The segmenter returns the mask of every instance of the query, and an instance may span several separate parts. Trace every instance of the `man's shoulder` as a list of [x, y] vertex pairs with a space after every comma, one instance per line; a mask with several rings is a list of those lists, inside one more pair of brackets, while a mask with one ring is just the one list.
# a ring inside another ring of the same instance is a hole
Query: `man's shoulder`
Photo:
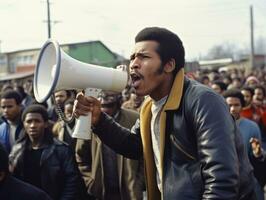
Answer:
[[203, 103], [212, 103], [223, 102], [223, 104], [225, 103], [224, 99], [221, 95], [217, 93], [209, 87], [206, 86], [194, 80], [191, 80], [187, 78], [185, 80], [185, 85], [183, 93], [183, 98], [186, 99], [185, 102], [190, 104], [193, 102], [200, 101]]
[[4, 122], [0, 124], [0, 131], [2, 131], [7, 128], [8, 124], [5, 122]]
[[58, 138], [53, 138], [53, 143], [56, 149], [57, 148], [69, 148], [69, 146], [66, 142], [56, 139]]
[[131, 109], [123, 108], [122, 107], [121, 112], [122, 114], [130, 116], [137, 118], [139, 117], [139, 113], [136, 111]]
[[254, 128], [259, 130], [259, 127], [257, 123], [249, 119], [243, 117], [242, 119], [241, 117], [240, 126], [242, 125], [246, 128]]
[[185, 80], [185, 86], [184, 88], [185, 92], [189, 92], [200, 95], [203, 94], [209, 93], [214, 94], [218, 96], [218, 94], [214, 92], [211, 88], [198, 82], [198, 81], [188, 79], [187, 77]]
[[135, 111], [127, 109], [121, 109], [120, 114], [119, 120], [117, 122], [121, 125], [127, 128], [131, 128], [139, 117], [139, 114]]

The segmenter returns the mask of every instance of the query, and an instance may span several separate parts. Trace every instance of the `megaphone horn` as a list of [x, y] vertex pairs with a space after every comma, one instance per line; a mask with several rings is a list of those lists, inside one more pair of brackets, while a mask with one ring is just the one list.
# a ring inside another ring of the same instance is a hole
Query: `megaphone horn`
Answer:
[[[57, 41], [50, 39], [48, 39], [41, 49], [35, 70], [34, 77], [34, 96], [38, 102], [44, 102], [51, 96], [53, 92], [64, 89], [68, 90], [71, 89], [85, 89], [85, 95], [97, 97], [98, 93], [102, 90], [110, 90], [118, 92], [122, 91], [126, 86], [128, 79], [128, 72], [124, 69], [116, 69], [90, 64], [81, 62], [71, 57], [61, 50]], [[91, 135], [89, 135], [91, 124], [91, 113], [88, 117], [82, 116], [78, 119], [73, 135], [73, 137], [85, 139], [89, 139]]]

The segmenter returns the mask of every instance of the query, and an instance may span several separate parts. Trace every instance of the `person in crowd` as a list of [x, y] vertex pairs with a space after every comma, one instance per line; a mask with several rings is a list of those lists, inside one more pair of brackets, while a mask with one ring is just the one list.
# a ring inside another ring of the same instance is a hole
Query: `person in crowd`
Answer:
[[126, 100], [122, 105], [122, 108], [135, 110], [135, 111], [139, 112], [140, 110], [141, 104], [143, 103], [144, 99], [144, 97], [143, 96], [139, 96], [134, 93], [131, 93], [130, 98], [127, 102]]
[[245, 102], [245, 106], [242, 109], [242, 110], [240, 114], [241, 116], [254, 121], [258, 124], [260, 124], [261, 120], [261, 114], [257, 108], [252, 104], [252, 100], [254, 93], [254, 89], [246, 86], [241, 89], [241, 93], [243, 94]]
[[209, 79], [208, 75], [202, 75], [199, 80], [199, 82], [209, 87], [210, 85], [210, 77]]
[[55, 105], [51, 105], [53, 106], [48, 110], [49, 115], [49, 119], [55, 122], [58, 120], [58, 115], [56, 111], [56, 106], [57, 105], [61, 110], [63, 113], [64, 111], [64, 104], [66, 100], [70, 97], [71, 93], [67, 90], [59, 90], [54, 93], [54, 102], [55, 100], [54, 104], [57, 104]]
[[66, 199], [78, 200], [84, 198], [85, 185], [82, 179], [76, 163], [74, 154], [66, 144], [54, 139], [49, 129], [47, 129], [48, 125], [48, 115], [47, 111], [43, 106], [35, 104], [27, 107], [22, 114], [22, 119], [25, 130], [25, 136], [14, 145], [9, 156], [10, 164], [10, 170], [16, 178], [31, 184], [45, 191], [53, 200]]
[[148, 95], [143, 104], [140, 113], [140, 118], [130, 130], [122, 127], [105, 113], [101, 111], [101, 103], [93, 97], [85, 97], [82, 93], [78, 93], [74, 106], [74, 115], [78, 117], [92, 111], [93, 132], [107, 145], [117, 152], [129, 158], [138, 159], [143, 157], [145, 165], [145, 172], [148, 200], [166, 199], [193, 200], [199, 199], [248, 200], [256, 199], [254, 188], [252, 168], [245, 152], [243, 142], [223, 97], [207, 87], [195, 81], [187, 79], [184, 75], [184, 68], [185, 54], [182, 42], [176, 34], [164, 28], [150, 27], [140, 31], [135, 38], [135, 47], [130, 58], [130, 76], [137, 95], [144, 96]]
[[32, 96], [31, 96], [25, 92], [23, 87], [19, 85], [18, 84], [15, 88], [14, 86], [14, 90], [18, 92], [21, 96], [22, 100], [21, 104], [24, 108], [30, 105], [31, 103], [32, 105], [33, 100]]
[[32, 79], [30, 79], [26, 80], [23, 84], [23, 88], [25, 92], [29, 95], [33, 97], [34, 96], [33, 91], [33, 83]]
[[226, 74], [225, 76], [224, 74], [223, 81], [226, 85], [227, 88], [230, 84], [231, 86], [232, 80], [230, 76], [231, 75]]
[[246, 151], [250, 161], [252, 164], [254, 169], [254, 173], [256, 178], [255, 182], [256, 186], [256, 195], [258, 200], [264, 200], [263, 187], [262, 182], [263, 178], [261, 177], [265, 177], [265, 172], [261, 171], [261, 166], [265, 164], [263, 164], [263, 159], [259, 158], [262, 156], [263, 149], [262, 151], [261, 144], [261, 133], [258, 124], [253, 121], [250, 120], [240, 116], [240, 115], [242, 108], [245, 104], [244, 97], [240, 90], [235, 89], [231, 89], [224, 92], [224, 96], [229, 107], [230, 111], [230, 112], [235, 119], [240, 131], [241, 135], [243, 139]]
[[129, 100], [133, 89], [132, 88], [128, 83], [126, 87], [122, 92], [122, 102], [125, 102]]
[[252, 145], [251, 147], [250, 141], [252, 138], [256, 138], [261, 141], [261, 135], [259, 127], [257, 123], [241, 116], [240, 114], [242, 109], [245, 104], [244, 97], [240, 90], [236, 89], [231, 89], [226, 91], [225, 91], [223, 95], [229, 107], [230, 111], [230, 112], [236, 121], [237, 124], [240, 130], [241, 135], [243, 138], [244, 143], [246, 151], [249, 156], [253, 156]]
[[220, 81], [217, 80], [217, 81], [212, 82], [211, 87], [213, 90], [217, 92], [217, 93], [222, 95], [223, 93], [226, 89], [226, 84], [224, 82]]
[[247, 86], [252, 88], [256, 88], [254, 87], [257, 86], [259, 83], [259, 79], [258, 81], [257, 77], [253, 76], [248, 76], [250, 77], [247, 77], [245, 84]]
[[262, 85], [258, 85], [254, 87], [254, 93], [252, 101], [253, 105], [257, 108], [256, 109], [259, 113], [261, 117], [261, 120], [259, 124], [261, 129], [262, 139], [262, 144], [261, 144], [264, 149], [266, 149], [266, 113], [265, 96], [265, 89]]
[[218, 73], [217, 70], [211, 70], [211, 71], [208, 75], [210, 82], [210, 86], [211, 84], [212, 83], [216, 81], [220, 81], [221, 79], [221, 74]]
[[[116, 153], [111, 149], [100, 141], [96, 135], [92, 135], [92, 140], [83, 140], [79, 139], [77, 140], [76, 155], [76, 159], [86, 184], [88, 192], [89, 193], [98, 199], [103, 199], [110, 200], [108, 199], [123, 200], [141, 200], [144, 187], [143, 171], [142, 162], [128, 159]], [[128, 128], [134, 125], [135, 122], [138, 117], [138, 113], [134, 111], [121, 108], [122, 98], [121, 93], [106, 91], [102, 93], [98, 96], [102, 106], [101, 108], [103, 112], [107, 113], [114, 118], [115, 121]]]
[[[72, 133], [73, 135], [76, 120], [74, 119], [68, 123], [64, 121], [61, 120], [56, 122], [53, 127], [53, 131], [52, 129], [54, 135], [58, 140], [63, 141], [70, 145], [72, 147], [73, 151], [75, 150], [76, 140], [75, 138], [72, 138]], [[72, 116], [74, 101], [73, 99], [69, 99], [65, 101], [64, 106], [64, 115], [66, 119], [67, 120], [71, 120]]]
[[261, 142], [260, 140], [256, 138], [252, 138], [250, 142], [251, 143], [254, 156], [254, 157], [251, 158], [251, 162], [254, 167], [255, 165], [255, 168], [254, 173], [262, 189], [263, 188], [264, 188], [266, 184], [266, 174], [265, 170], [266, 166], [266, 153], [264, 149], [263, 150]]
[[240, 89], [242, 86], [242, 81], [240, 77], [234, 77], [232, 80], [232, 82], [229, 86], [230, 89], [236, 88], [234, 89]]
[[12, 147], [19, 138], [23, 137], [23, 125], [21, 119], [22, 108], [21, 103], [21, 97], [18, 92], [17, 92], [13, 90], [8, 90], [1, 95], [1, 100], [0, 102], [1, 106], [2, 118], [3, 122], [0, 126], [0, 141], [5, 147], [8, 152], [10, 152]]
[[260, 85], [258, 85], [254, 87], [254, 94], [252, 100], [253, 104], [261, 109], [263, 110], [261, 111], [266, 111], [265, 100], [265, 96], [266, 92], [264, 86]]
[[4, 147], [0, 142], [0, 199], [3, 200], [37, 200], [35, 199], [42, 200], [51, 200], [51, 198], [44, 192], [36, 187], [24, 182], [17, 179], [10, 175], [9, 168], [8, 154]]
[[13, 87], [11, 83], [7, 83], [3, 84], [3, 85], [1, 89], [1, 94], [7, 91], [8, 90], [13, 90]]
[[[35, 104], [44, 106], [45, 108], [48, 112], [48, 117], [49, 115], [49, 107], [47, 101], [42, 102], [38, 102], [38, 101], [34, 99], [32, 103], [32, 105], [36, 105]], [[52, 130], [55, 123], [55, 122], [50, 119], [48, 119], [48, 129]]]

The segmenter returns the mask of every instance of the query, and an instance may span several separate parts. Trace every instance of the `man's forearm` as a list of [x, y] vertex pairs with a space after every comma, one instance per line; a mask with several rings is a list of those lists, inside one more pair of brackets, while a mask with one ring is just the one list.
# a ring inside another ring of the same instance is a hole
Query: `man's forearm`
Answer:
[[102, 113], [99, 121], [97, 125], [98, 126], [93, 127], [93, 132], [98, 135], [98, 136], [102, 141], [116, 152], [124, 156], [129, 158], [138, 160], [142, 155], [142, 146], [141, 142], [140, 135], [132, 134], [130, 130], [125, 128], [121, 126], [112, 119], [111, 117], [104, 113]]

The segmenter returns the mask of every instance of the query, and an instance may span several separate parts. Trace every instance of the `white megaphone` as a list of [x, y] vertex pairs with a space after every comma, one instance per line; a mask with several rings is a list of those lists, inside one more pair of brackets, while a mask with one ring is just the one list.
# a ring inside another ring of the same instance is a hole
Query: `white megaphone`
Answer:
[[[96, 97], [101, 90], [110, 90], [118, 92], [122, 91], [126, 86], [128, 79], [128, 74], [125, 68], [117, 69], [110, 68], [84, 63], [74, 59], [61, 50], [58, 43], [56, 41], [49, 39], [43, 46], [40, 52], [35, 70], [34, 79], [34, 93], [35, 97], [38, 102], [44, 102], [51, 96], [53, 92], [64, 89], [85, 89], [85, 96], [91, 96]], [[87, 116], [80, 116], [77, 120], [75, 128], [72, 137], [76, 138], [87, 139], [91, 139], [91, 113]]]

